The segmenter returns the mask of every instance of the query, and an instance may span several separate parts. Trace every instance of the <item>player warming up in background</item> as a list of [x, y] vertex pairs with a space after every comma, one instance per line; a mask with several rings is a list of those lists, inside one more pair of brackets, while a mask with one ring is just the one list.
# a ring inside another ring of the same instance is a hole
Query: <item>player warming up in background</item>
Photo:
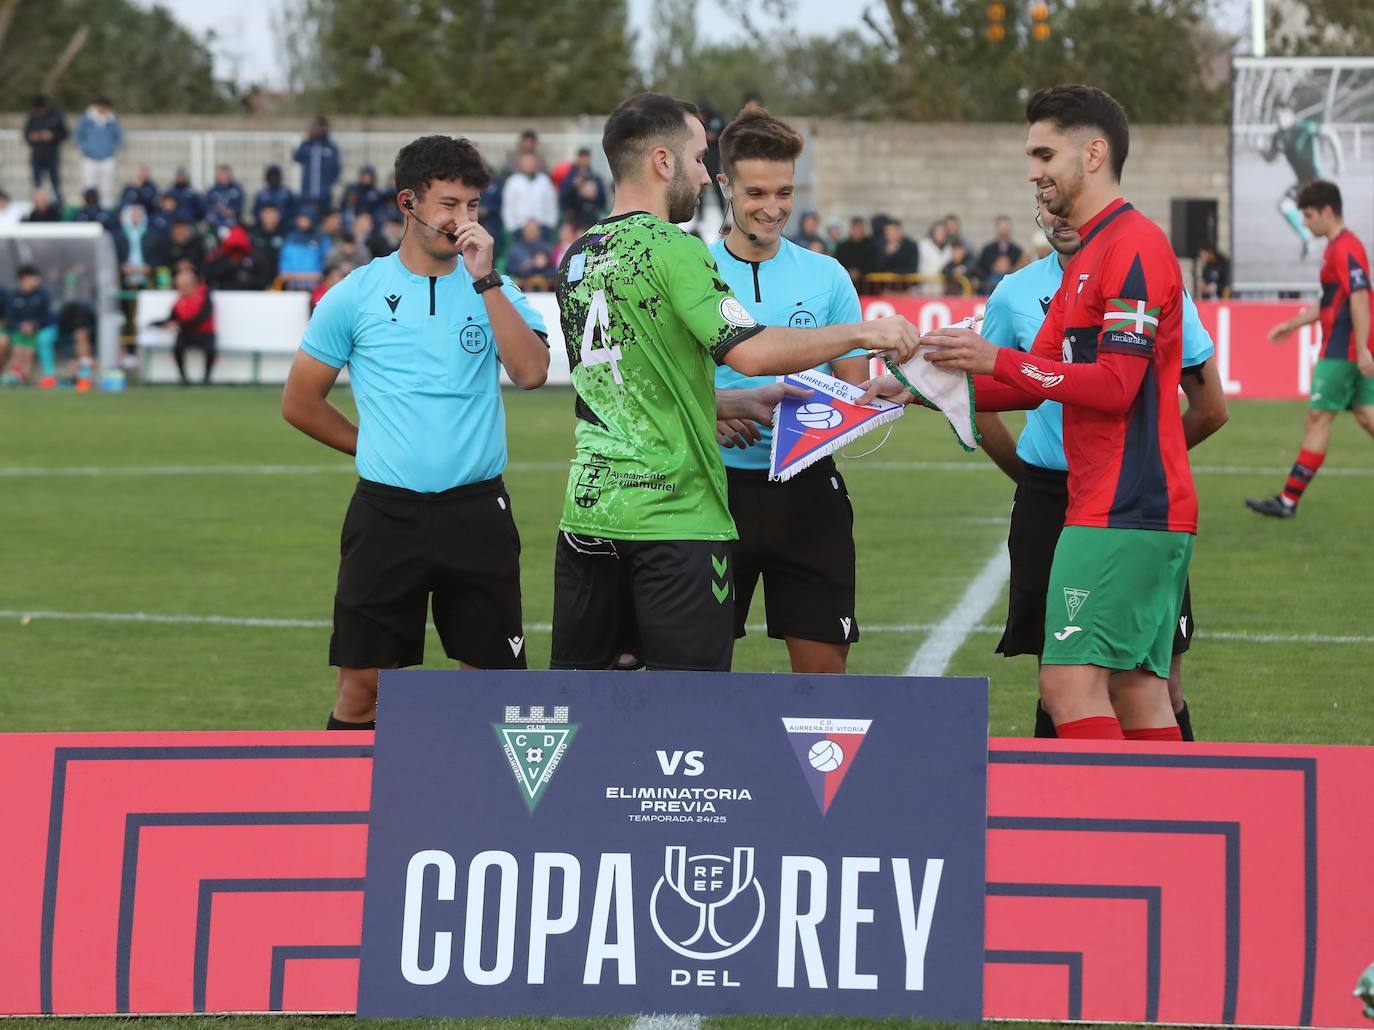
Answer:
[[[296, 429], [356, 458], [360, 480], [345, 517], [329, 659], [339, 670], [331, 730], [374, 726], [379, 670], [421, 663], [431, 594], [435, 624], [447, 655], [469, 668], [526, 668], [519, 577], [519, 538], [502, 478], [507, 455], [498, 361], [516, 385], [530, 390], [543, 384], [549, 364], [544, 322], [517, 288], [493, 269], [493, 237], [477, 222], [480, 192], [491, 180], [482, 158], [468, 140], [429, 135], [404, 146], [395, 161], [396, 201], [407, 223], [399, 250], [352, 272], [325, 294], [314, 312], [289, 374], [283, 397], [282, 414]], [[345, 364], [359, 413], [357, 427], [327, 400], [327, 395]]]
[[[792, 671], [800, 673], [844, 673], [849, 645], [860, 636], [855, 613], [855, 556], [852, 509], [845, 484], [833, 459], [828, 457], [786, 482], [769, 482], [771, 431], [765, 428], [753, 443], [722, 435], [730, 510], [740, 537], [732, 547], [736, 593], [735, 635], [742, 638], [755, 587], [762, 576], [769, 637], [786, 641]], [[719, 136], [723, 171], [717, 177], [730, 212], [729, 235], [709, 248], [723, 279], [755, 319], [763, 325], [809, 328], [859, 322], [862, 317], [855, 286], [839, 262], [782, 238], [793, 205], [795, 162], [803, 147], [803, 138], [785, 123], [757, 107], [740, 114]], [[868, 352], [857, 349], [818, 370], [856, 384], [868, 378]], [[715, 372], [717, 391], [756, 387], [774, 380], [747, 376], [723, 364]]]
[[[1183, 290], [1179, 265], [1163, 232], [1122, 198], [1119, 184], [1130, 138], [1124, 112], [1114, 99], [1092, 86], [1070, 85], [1036, 91], [1027, 104], [1029, 175], [1045, 208], [1078, 229], [1082, 242], [1063, 275], [1029, 355], [998, 346], [968, 329], [945, 329], [922, 337], [935, 363], [975, 374], [976, 406], [981, 410], [1028, 408], [1050, 398], [1063, 404], [1069, 502], [1050, 573], [1040, 682], [1041, 698], [1061, 737], [1152, 740], [1181, 740], [1167, 686], [1175, 624], [1181, 606], [1196, 529], [1197, 509], [1177, 395], [1181, 368]], [[889, 396], [903, 394], [895, 380], [884, 377], [872, 389]]]
[[575, 393], [577, 451], [571, 467], [556, 553], [551, 667], [602, 670], [630, 652], [655, 669], [728, 670], [735, 630], [731, 541], [736, 537], [718, 445], [714, 366], [724, 362], [748, 377], [802, 371], [861, 348], [914, 354], [919, 334], [904, 318], [809, 329], [760, 326], [723, 281], [705, 245], [674, 225], [693, 216], [701, 188], [710, 181], [703, 160], [708, 143], [695, 106], [665, 95], [645, 92], [622, 103], [606, 122], [602, 143], [615, 183], [615, 209], [569, 248], [559, 270], [558, 295]]
[[[1008, 657], [1043, 653], [1050, 570], [1069, 501], [1062, 404], [1047, 400], [1027, 413], [1026, 427], [1015, 442], [996, 412], [978, 412], [976, 418], [987, 454], [1017, 485], [1008, 539], [1011, 570], [1007, 624], [996, 651]], [[1055, 252], [1005, 277], [988, 300], [981, 333], [999, 346], [1029, 351], [1062, 280], [1064, 268], [1082, 244], [1077, 230], [1040, 204], [1035, 219]], [[1182, 420], [1189, 449], [1225, 425], [1229, 411], [1219, 376], [1206, 367], [1215, 349], [1199, 319], [1195, 305], [1185, 292], [1183, 303], [1183, 371], [1181, 384], [1189, 403]], [[1182, 655], [1188, 650], [1195, 630], [1190, 589], [1186, 587], [1175, 633], [1169, 683], [1171, 703], [1184, 740], [1193, 740], [1190, 712], [1181, 690]], [[1043, 703], [1037, 705], [1035, 736], [1052, 738], [1058, 735]]]
[[1371, 337], [1370, 265], [1364, 245], [1344, 223], [1341, 190], [1330, 181], [1316, 180], [1304, 185], [1297, 196], [1304, 223], [1313, 234], [1328, 239], [1320, 274], [1321, 298], [1288, 320], [1273, 327], [1268, 334], [1271, 341], [1279, 342], [1300, 327], [1320, 320], [1323, 341], [1321, 354], [1313, 371], [1301, 449], [1280, 493], [1261, 499], [1246, 498], [1246, 506], [1261, 514], [1278, 518], [1292, 518], [1308, 486], [1325, 460], [1336, 414], [1350, 408], [1359, 424], [1374, 437], [1374, 341]]

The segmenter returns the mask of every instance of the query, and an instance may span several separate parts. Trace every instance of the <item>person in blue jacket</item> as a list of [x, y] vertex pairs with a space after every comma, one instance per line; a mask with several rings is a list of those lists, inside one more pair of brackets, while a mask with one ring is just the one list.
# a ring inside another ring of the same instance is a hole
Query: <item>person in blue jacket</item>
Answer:
[[329, 127], [327, 119], [318, 115], [312, 122], [303, 141], [294, 151], [293, 159], [301, 168], [300, 200], [314, 206], [317, 218], [332, 209], [332, 190], [340, 176], [342, 164], [338, 148], [329, 137]]

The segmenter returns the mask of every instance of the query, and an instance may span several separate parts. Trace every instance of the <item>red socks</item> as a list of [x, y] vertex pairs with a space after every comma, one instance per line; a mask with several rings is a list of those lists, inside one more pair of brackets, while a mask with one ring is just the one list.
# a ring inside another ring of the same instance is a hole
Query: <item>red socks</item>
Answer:
[[1324, 461], [1325, 454], [1301, 449], [1296, 462], [1292, 468], [1281, 492], [1281, 497], [1295, 507], [1300, 501], [1304, 492]]
[[1163, 727], [1130, 729], [1124, 731], [1125, 739], [1140, 741], [1182, 741], [1183, 737], [1179, 725]]
[[1119, 720], [1113, 717], [1091, 717], [1058, 724], [1056, 728], [1059, 739], [1078, 739], [1121, 740], [1125, 739]]

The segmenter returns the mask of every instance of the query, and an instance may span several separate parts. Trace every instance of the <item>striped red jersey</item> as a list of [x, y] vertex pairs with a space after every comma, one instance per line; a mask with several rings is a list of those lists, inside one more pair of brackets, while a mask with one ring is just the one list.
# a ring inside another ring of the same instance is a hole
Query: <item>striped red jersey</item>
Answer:
[[1116, 200], [1079, 228], [1083, 243], [1070, 261], [1029, 355], [1003, 348], [999, 353], [993, 380], [977, 376], [976, 406], [987, 411], [1015, 405], [1006, 388], [1030, 398], [1063, 402], [1069, 498], [1065, 525], [1197, 532], [1197, 499], [1192, 481], [1178, 397], [1181, 370], [1183, 290], [1179, 264], [1163, 231], [1123, 200]]
[[[1352, 346], [1352, 292], [1366, 290], [1362, 303], [1370, 306], [1370, 268], [1365, 249], [1353, 232], [1346, 228], [1327, 244], [1320, 274], [1322, 292], [1320, 304], [1320, 322], [1323, 336], [1322, 357], [1356, 361], [1356, 352]], [[1371, 346], [1371, 340], [1365, 340], [1365, 346]]]

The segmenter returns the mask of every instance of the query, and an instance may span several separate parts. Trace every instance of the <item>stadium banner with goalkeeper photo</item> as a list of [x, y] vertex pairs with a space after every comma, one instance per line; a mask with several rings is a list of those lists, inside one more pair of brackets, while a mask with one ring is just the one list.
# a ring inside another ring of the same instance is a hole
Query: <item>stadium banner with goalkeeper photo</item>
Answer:
[[1233, 289], [1314, 290], [1324, 245], [1305, 228], [1295, 201], [1299, 187], [1317, 177], [1335, 182], [1341, 188], [1346, 225], [1367, 244], [1374, 236], [1374, 57], [1235, 58], [1232, 77], [1231, 209], [1233, 213], [1231, 250]]
[[460, 673], [413, 671], [382, 673], [358, 1007], [363, 1016], [615, 1015], [645, 1012], [847, 1014], [977, 1021], [983, 1012], [987, 680], [697, 673]]
[[[1239, 399], [1305, 399], [1309, 393], [1312, 369], [1321, 352], [1321, 333], [1319, 324], [1307, 325], [1277, 344], [1269, 341], [1266, 334], [1272, 326], [1297, 314], [1309, 302], [1305, 300], [1275, 301], [1220, 300], [1196, 302], [1200, 320], [1214, 342], [1215, 355], [1209, 365], [1220, 377], [1227, 397]], [[922, 333], [955, 324], [967, 316], [981, 316], [987, 299], [972, 297], [946, 297], [935, 299], [882, 296], [860, 298], [866, 320], [899, 313], [910, 319]], [[1317, 282], [1315, 269], [1307, 286]], [[1369, 146], [1374, 147], [1374, 133], [1368, 137]], [[883, 370], [875, 363], [875, 375]]]

